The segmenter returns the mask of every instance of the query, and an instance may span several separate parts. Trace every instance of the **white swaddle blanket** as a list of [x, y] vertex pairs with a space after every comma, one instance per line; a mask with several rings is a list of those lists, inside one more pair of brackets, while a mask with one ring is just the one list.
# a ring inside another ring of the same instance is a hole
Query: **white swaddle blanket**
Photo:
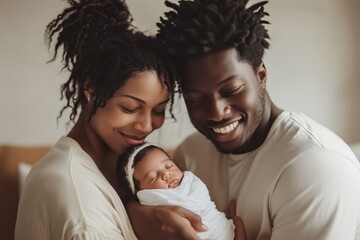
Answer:
[[147, 189], [138, 191], [137, 195], [141, 204], [154, 206], [159, 205], [177, 205], [188, 209], [201, 216], [203, 224], [207, 226], [209, 230], [205, 232], [198, 233], [198, 236], [203, 239], [228, 240], [234, 240], [234, 225], [232, 221], [227, 219], [224, 213], [217, 210], [215, 205], [210, 196], [206, 186], [201, 180], [192, 173], [188, 171], [184, 171], [184, 176], [179, 187], [172, 189]]

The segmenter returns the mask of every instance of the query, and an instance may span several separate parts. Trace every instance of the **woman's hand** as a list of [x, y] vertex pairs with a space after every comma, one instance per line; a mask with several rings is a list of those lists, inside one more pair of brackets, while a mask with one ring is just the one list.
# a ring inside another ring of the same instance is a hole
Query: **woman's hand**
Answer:
[[236, 216], [236, 203], [233, 199], [230, 203], [228, 208], [226, 212], [226, 216], [230, 219], [232, 219], [235, 226], [235, 236], [234, 240], [245, 240], [247, 239], [246, 235], [246, 231], [243, 223], [240, 217]]
[[130, 201], [126, 206], [133, 228], [139, 240], [190, 240], [200, 240], [195, 231], [207, 231], [206, 227], [202, 225], [201, 218], [196, 214], [184, 208], [176, 206], [145, 206], [135, 201]]

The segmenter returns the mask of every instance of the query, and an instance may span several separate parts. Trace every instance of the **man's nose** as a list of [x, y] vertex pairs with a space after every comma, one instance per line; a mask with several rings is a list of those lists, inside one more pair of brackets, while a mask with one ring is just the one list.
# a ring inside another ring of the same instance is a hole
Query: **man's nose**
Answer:
[[215, 122], [219, 122], [224, 119], [227, 113], [229, 113], [230, 109], [230, 107], [227, 103], [227, 102], [223, 100], [213, 99], [209, 101], [207, 113], [207, 119]]

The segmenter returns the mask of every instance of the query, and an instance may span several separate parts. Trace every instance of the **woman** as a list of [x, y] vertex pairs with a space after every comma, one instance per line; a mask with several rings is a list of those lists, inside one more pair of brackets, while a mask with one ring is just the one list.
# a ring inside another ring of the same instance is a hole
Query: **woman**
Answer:
[[122, 190], [117, 184], [115, 170], [117, 157], [123, 153], [130, 146], [142, 143], [148, 134], [163, 125], [166, 106], [169, 101], [172, 108], [175, 86], [170, 68], [162, 56], [155, 40], [133, 30], [131, 24], [131, 16], [124, 2], [119, 0], [81, 0], [77, 2], [69, 0], [70, 5], [47, 26], [46, 34], [50, 46], [55, 35], [58, 35], [53, 60], [57, 57], [58, 48], [63, 47], [62, 62], [70, 72], [68, 80], [62, 85], [61, 94], [67, 101], [59, 116], [60, 118], [66, 109], [70, 109], [70, 120], [75, 123], [67, 136], [61, 137], [44, 158], [33, 166], [25, 184], [20, 200], [16, 225], [15, 239], [21, 239], [136, 239], [123, 205], [118, 195], [122, 195]]

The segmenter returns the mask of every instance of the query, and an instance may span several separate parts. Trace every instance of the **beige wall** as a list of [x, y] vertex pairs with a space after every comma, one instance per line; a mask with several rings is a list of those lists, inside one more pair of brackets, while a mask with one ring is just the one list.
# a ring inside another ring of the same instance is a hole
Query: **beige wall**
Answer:
[[[360, 33], [357, 26], [360, 22], [360, 2], [356, 0], [271, 0], [267, 7], [271, 15], [268, 19], [271, 23], [269, 28], [271, 39], [271, 47], [264, 60], [269, 73], [268, 89], [275, 103], [281, 108], [303, 112], [332, 129], [348, 142], [360, 141], [360, 128], [357, 122], [360, 117], [359, 98], [360, 80], [357, 75], [357, 66], [360, 61]], [[0, 144], [52, 144], [61, 135], [66, 134], [66, 116], [57, 125], [56, 118], [62, 104], [59, 100], [59, 85], [67, 78], [67, 73], [59, 73], [60, 67], [59, 63], [44, 64], [50, 57], [42, 37], [47, 23], [64, 7], [64, 1], [35, 0], [0, 0]], [[163, 5], [163, 0], [128, 0], [129, 7], [134, 16], [135, 23], [140, 29], [155, 32], [155, 23], [166, 9]], [[194, 130], [188, 120], [183, 104], [179, 104], [177, 111], [179, 120], [176, 124], [168, 121], [162, 129], [152, 135], [152, 139], [167, 147], [175, 146], [182, 139]]]

